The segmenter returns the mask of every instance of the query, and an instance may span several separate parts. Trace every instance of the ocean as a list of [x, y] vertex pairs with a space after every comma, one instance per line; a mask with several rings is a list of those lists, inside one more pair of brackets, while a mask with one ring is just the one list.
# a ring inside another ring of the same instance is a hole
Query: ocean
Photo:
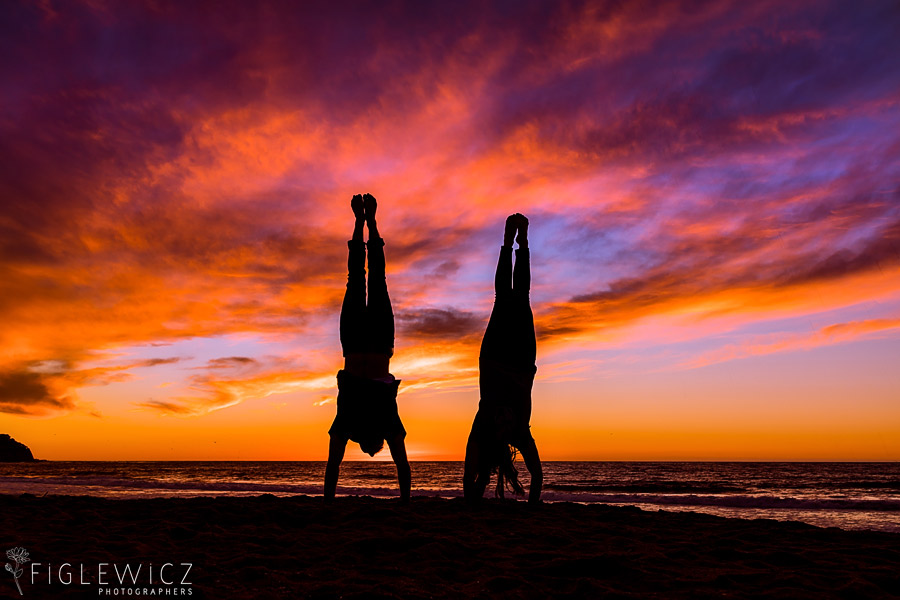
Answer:
[[[713, 462], [566, 462], [544, 461], [544, 499], [550, 502], [572, 502], [638, 506], [642, 510], [690, 511], [748, 519], [759, 518], [800, 521], [819, 526], [900, 532], [900, 463], [793, 463]], [[324, 462], [83, 462], [49, 461], [30, 463], [0, 463], [0, 493], [88, 495], [116, 498], [177, 497], [229, 495], [321, 495]], [[391, 497], [398, 495], [394, 467], [392, 462], [347, 462], [343, 464], [337, 494]], [[463, 462], [413, 462], [413, 496], [461, 497]], [[528, 472], [517, 462], [523, 483], [528, 483]]]

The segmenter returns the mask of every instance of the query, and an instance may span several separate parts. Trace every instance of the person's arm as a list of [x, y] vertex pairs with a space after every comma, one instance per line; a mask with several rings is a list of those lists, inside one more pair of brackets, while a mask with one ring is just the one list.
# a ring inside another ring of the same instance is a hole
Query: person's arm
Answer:
[[324, 485], [324, 497], [326, 501], [330, 501], [334, 499], [342, 460], [344, 456], [346, 445], [348, 441], [347, 439], [337, 435], [331, 435], [330, 438], [328, 462], [327, 462]]
[[526, 466], [529, 471], [531, 478], [531, 482], [529, 488], [529, 503], [539, 503], [543, 482], [542, 467], [535, 441], [532, 437], [522, 448], [519, 448]]
[[393, 439], [387, 441], [391, 454], [397, 470], [399, 490], [401, 503], [406, 504], [410, 502], [411, 484], [411, 471], [406, 451], [404, 437], [401, 435]]

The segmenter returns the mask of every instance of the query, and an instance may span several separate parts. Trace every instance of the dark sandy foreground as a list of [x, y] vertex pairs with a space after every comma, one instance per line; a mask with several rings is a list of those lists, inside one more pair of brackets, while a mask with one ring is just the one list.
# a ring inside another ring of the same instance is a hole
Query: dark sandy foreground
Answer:
[[[410, 507], [399, 507], [396, 501], [346, 497], [327, 507], [318, 497], [271, 497], [117, 500], [88, 497], [0, 496], [0, 553], [15, 545], [27, 548], [32, 561], [54, 565], [50, 584], [43, 565], [43, 581], [29, 582], [29, 564], [20, 580], [25, 597], [106, 597], [96, 583], [97, 562], [139, 565], [154, 564], [192, 562], [188, 589], [181, 592], [195, 598], [253, 598], [296, 597], [437, 598], [654, 597], [661, 598], [740, 597], [855, 598], [900, 596], [900, 534], [822, 529], [798, 523], [728, 519], [691, 513], [658, 513], [600, 505], [552, 504], [531, 508], [526, 503], [489, 501], [477, 513], [467, 509], [461, 500], [415, 499]], [[12, 574], [0, 568], [0, 597], [19, 597]], [[75, 563], [74, 584], [66, 586], [52, 579], [63, 562]], [[78, 563], [85, 564], [87, 585], [78, 586]], [[166, 572], [170, 580], [177, 573], [174, 566]], [[117, 597], [137, 597], [124, 591]], [[144, 580], [137, 588], [150, 588]]]

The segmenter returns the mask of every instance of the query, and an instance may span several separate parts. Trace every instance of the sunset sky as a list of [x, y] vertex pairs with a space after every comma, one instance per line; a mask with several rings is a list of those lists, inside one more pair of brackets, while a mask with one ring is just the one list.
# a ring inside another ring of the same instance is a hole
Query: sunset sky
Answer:
[[[398, 333], [392, 371], [402, 381], [399, 403], [411, 459], [461, 459], [478, 400], [476, 355], [493, 300], [492, 279], [506, 215], [519, 211], [529, 216], [538, 356], [532, 429], [544, 460], [900, 460], [900, 9], [895, 2], [495, 2], [324, 2], [320, 4], [233, 2], [46, 2], [4, 2], [0, 12], [0, 428], [48, 459], [320, 460], [326, 457], [341, 358], [338, 330], [354, 192], [376, 195]], [[353, 443], [346, 458], [366, 458]]]

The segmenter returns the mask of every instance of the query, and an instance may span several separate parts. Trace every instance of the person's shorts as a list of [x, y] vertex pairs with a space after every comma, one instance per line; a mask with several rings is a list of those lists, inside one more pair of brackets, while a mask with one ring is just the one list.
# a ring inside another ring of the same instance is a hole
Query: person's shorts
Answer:
[[337, 413], [329, 431], [330, 435], [343, 437], [358, 443], [363, 451], [373, 456], [382, 449], [385, 441], [405, 437], [406, 431], [399, 416], [398, 407], [396, 399], [400, 381], [396, 379], [390, 383], [353, 376], [342, 370], [337, 373], [338, 386]]

